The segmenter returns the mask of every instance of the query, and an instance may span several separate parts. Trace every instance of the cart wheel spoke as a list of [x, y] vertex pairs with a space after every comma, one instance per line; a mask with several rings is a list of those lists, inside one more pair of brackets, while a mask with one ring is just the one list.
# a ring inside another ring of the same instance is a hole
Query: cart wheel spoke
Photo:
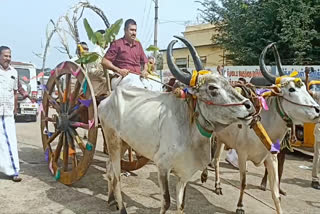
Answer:
[[61, 109], [56, 100], [50, 95], [46, 92], [44, 92], [44, 96], [48, 96], [48, 100], [50, 105], [58, 112], [61, 112]]
[[54, 153], [54, 161], [56, 164], [60, 156], [61, 150], [63, 145], [64, 137], [64, 133], [62, 133], [59, 138], [59, 141], [57, 145], [56, 149]]
[[70, 127], [69, 132], [73, 138], [77, 143], [77, 144], [81, 150], [83, 154], [85, 151], [85, 145], [78, 134], [76, 130], [72, 128], [71, 129]]
[[61, 103], [63, 100], [62, 90], [60, 84], [59, 79], [55, 79], [56, 89], [57, 87], [59, 100]]
[[64, 171], [68, 171], [68, 167], [69, 151], [69, 146], [66, 138], [67, 138], [66, 134], [65, 133], [63, 140], [63, 159], [64, 167]]
[[81, 84], [78, 80], [75, 85], [74, 90], [70, 98], [71, 98], [70, 104], [69, 107], [69, 111], [70, 113], [73, 108], [74, 108], [77, 101], [79, 97], [79, 93], [81, 88]]
[[47, 141], [47, 145], [51, 144], [55, 139], [61, 132], [62, 131], [58, 130], [54, 133], [53, 134]]
[[63, 99], [63, 103], [67, 103], [69, 93], [70, 87], [71, 74], [67, 74], [66, 76], [65, 83], [64, 94]]

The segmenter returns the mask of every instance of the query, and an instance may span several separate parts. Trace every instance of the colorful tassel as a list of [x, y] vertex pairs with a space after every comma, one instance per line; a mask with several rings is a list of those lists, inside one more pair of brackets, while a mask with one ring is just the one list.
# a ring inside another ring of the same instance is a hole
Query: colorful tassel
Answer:
[[92, 144], [88, 142], [86, 145], [86, 149], [89, 151], [92, 151], [93, 145]]

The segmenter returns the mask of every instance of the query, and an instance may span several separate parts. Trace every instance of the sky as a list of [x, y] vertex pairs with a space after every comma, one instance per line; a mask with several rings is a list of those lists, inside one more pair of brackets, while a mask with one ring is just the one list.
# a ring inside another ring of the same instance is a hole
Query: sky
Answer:
[[[50, 19], [57, 21], [60, 16], [65, 15], [70, 8], [79, 2], [79, 0], [0, 0], [1, 9], [0, 18], [0, 45], [10, 46], [12, 53], [12, 60], [21, 62], [34, 63], [38, 69], [42, 67], [42, 59], [37, 54], [43, 54], [46, 38], [46, 30]], [[145, 49], [153, 43], [154, 19], [154, 4], [153, 0], [89, 0], [90, 3], [102, 9], [111, 24], [122, 17], [124, 20], [131, 18], [135, 19], [137, 23], [137, 37]], [[202, 6], [194, 0], [159, 0], [159, 6], [158, 48], [165, 49], [169, 43], [173, 39], [173, 35], [180, 35], [184, 31], [186, 26], [201, 21], [198, 9]], [[47, 58], [46, 67], [53, 68], [60, 62], [68, 59], [68, 56], [57, 51], [56, 47], [62, 46], [56, 34], [52, 39]], [[105, 28], [104, 24], [100, 18], [93, 12], [85, 9], [83, 17], [87, 18], [92, 28], [96, 30]], [[93, 48], [89, 42], [83, 26], [83, 21], [81, 20], [78, 25], [80, 34], [80, 40], [85, 41], [89, 44], [89, 48]], [[75, 52], [75, 43], [70, 37], [68, 40], [72, 54]], [[121, 29], [118, 38], [123, 36], [123, 29]]]

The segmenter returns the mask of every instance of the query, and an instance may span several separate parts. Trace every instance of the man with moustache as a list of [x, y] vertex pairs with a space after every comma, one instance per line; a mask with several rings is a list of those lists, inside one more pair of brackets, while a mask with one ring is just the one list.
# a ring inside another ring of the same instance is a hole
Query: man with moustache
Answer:
[[17, 101], [18, 79], [17, 71], [10, 65], [11, 61], [11, 52], [10, 48], [5, 46], [1, 46], [0, 51], [0, 113], [0, 172], [5, 174], [11, 177], [14, 182], [19, 182], [22, 180], [19, 176], [19, 162], [17, 145], [16, 132], [15, 124], [14, 115], [17, 111]]
[[107, 52], [102, 60], [102, 64], [105, 69], [111, 70], [117, 74], [119, 78], [112, 78], [111, 83], [113, 89], [119, 85], [133, 85], [139, 87], [146, 88], [146, 83], [143, 78], [146, 78], [148, 74], [147, 70], [148, 66], [147, 67], [148, 60], [143, 50], [142, 46], [140, 42], [136, 40], [137, 26], [136, 22], [132, 19], [128, 19], [125, 23], [124, 30], [125, 34], [124, 37], [114, 41], [111, 45]]

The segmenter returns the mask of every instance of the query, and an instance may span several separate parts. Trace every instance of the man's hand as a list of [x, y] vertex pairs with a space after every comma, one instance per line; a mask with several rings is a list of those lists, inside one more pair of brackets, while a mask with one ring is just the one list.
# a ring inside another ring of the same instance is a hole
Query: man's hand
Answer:
[[149, 73], [145, 70], [142, 71], [140, 76], [144, 78], [148, 78], [147, 77]]
[[125, 69], [117, 69], [119, 70], [115, 71], [123, 77], [127, 76], [129, 74], [129, 70]]

